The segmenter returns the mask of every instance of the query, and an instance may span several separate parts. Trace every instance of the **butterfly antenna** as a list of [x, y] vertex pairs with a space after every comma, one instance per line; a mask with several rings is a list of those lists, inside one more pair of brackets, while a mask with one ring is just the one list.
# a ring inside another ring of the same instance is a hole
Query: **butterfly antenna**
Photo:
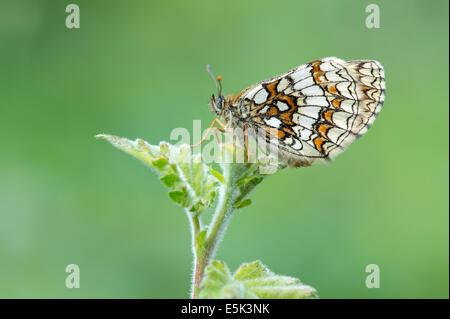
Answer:
[[218, 91], [218, 95], [219, 97], [221, 96], [222, 88], [221, 82], [222, 78], [223, 77], [219, 76], [216, 78], [212, 72], [211, 69], [210, 65], [208, 64], [206, 67], [207, 71], [211, 76], [216, 85], [216, 87]]

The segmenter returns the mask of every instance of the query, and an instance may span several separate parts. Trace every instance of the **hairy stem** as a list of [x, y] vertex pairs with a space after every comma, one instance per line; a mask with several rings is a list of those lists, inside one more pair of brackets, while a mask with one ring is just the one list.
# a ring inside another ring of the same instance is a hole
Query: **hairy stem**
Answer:
[[194, 216], [188, 211], [186, 211], [190, 223], [191, 229], [192, 243], [192, 247], [194, 259], [194, 271], [191, 290], [191, 296], [192, 298], [196, 298], [195, 279], [195, 275], [197, 271], [198, 265], [198, 253], [196, 247], [198, 246], [197, 244], [197, 240], [198, 234], [200, 230], [200, 223], [199, 218], [198, 216]]
[[197, 295], [205, 270], [209, 263], [214, 257], [217, 247], [222, 238], [232, 216], [234, 210], [233, 206], [236, 198], [236, 191], [234, 186], [233, 173], [234, 164], [223, 164], [223, 175], [225, 182], [221, 187], [219, 193], [219, 200], [207, 232], [205, 241], [204, 241], [202, 246], [194, 250], [195, 259], [194, 264], [194, 270], [191, 295], [194, 299], [198, 297]]

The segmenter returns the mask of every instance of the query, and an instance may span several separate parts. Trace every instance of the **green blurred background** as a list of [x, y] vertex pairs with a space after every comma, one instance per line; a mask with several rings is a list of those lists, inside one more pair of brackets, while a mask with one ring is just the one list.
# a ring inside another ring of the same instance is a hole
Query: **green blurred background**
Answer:
[[[167, 192], [153, 174], [136, 160], [93, 137], [102, 132], [133, 138], [140, 137], [154, 143], [168, 139], [172, 129], [180, 126], [192, 130], [192, 120], [201, 119], [205, 128], [214, 118], [206, 103], [215, 88], [204, 67], [209, 62], [215, 72], [222, 75], [225, 94], [236, 93], [249, 85], [320, 57], [335, 56], [345, 59], [378, 59], [385, 68], [387, 87], [386, 104], [371, 130], [330, 165], [315, 165], [307, 169], [287, 169], [270, 177], [252, 194], [253, 204], [235, 215], [217, 255], [235, 269], [242, 262], [260, 259], [277, 273], [295, 276], [318, 289], [321, 298], [448, 298], [449, 276], [448, 236], [449, 100], [448, 1], [114, 1], [74, 1], [81, 9], [81, 29], [65, 28], [65, 6], [73, 1], [50, 1], [0, 0], [0, 298], [184, 298], [188, 296], [191, 267], [190, 235], [186, 215], [168, 199]], [[81, 289], [65, 288], [65, 267], [73, 262], [81, 268]], [[365, 266], [374, 263], [381, 267], [380, 289], [365, 288]], [[381, 29], [366, 29], [366, 6], [372, 2], [380, 5]]]

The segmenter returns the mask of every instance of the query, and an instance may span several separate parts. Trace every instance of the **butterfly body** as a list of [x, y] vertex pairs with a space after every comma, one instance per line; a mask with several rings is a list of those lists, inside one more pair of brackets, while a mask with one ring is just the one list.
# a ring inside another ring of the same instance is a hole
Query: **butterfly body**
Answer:
[[324, 58], [295, 68], [283, 74], [260, 82], [247, 88], [238, 94], [224, 97], [219, 93], [217, 99], [213, 96], [210, 102], [211, 109], [225, 119], [227, 127], [242, 129], [245, 134], [264, 139], [271, 152], [278, 152], [279, 157], [284, 160], [291, 166], [308, 166], [316, 161], [333, 159], [358, 137], [365, 133], [372, 124], [381, 108], [385, 98], [385, 84], [383, 67], [377, 62], [372, 60], [345, 61], [335, 58]]

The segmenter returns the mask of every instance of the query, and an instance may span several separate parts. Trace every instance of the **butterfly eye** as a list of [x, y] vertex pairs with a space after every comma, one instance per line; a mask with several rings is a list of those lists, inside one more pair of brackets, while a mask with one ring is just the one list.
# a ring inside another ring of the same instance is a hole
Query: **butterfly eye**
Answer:
[[224, 100], [222, 96], [219, 96], [216, 100], [216, 105], [220, 108], [222, 108], [223, 104], [223, 100]]

